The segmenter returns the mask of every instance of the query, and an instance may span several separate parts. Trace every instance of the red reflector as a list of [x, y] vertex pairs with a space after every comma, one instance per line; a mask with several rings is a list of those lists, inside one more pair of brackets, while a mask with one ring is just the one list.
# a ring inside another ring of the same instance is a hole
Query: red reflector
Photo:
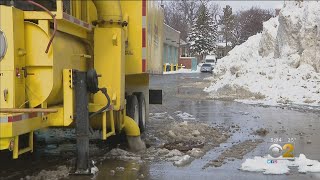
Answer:
[[142, 72], [146, 72], [146, 60], [144, 59], [142, 59]]
[[146, 47], [146, 29], [144, 28], [142, 28], [142, 47]]
[[22, 116], [20, 115], [18, 116], [14, 116], [8, 117], [8, 122], [14, 122], [22, 120]]
[[142, 16], [146, 16], [146, 11], [147, 7], [146, 0], [142, 0]]

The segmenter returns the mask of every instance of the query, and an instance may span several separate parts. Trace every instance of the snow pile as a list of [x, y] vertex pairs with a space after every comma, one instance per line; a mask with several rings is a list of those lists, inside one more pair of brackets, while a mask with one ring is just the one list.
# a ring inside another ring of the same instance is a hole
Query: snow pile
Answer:
[[312, 160], [305, 158], [307, 157], [303, 154], [299, 154], [301, 155], [293, 160], [295, 161], [285, 160], [277, 160], [277, 163], [271, 163], [273, 164], [268, 163], [268, 157], [255, 157], [252, 159], [246, 159], [246, 161], [242, 164], [240, 169], [244, 171], [257, 172], [262, 172], [265, 174], [284, 174], [289, 173], [290, 169], [289, 167], [297, 167], [299, 172], [299, 173], [316, 172], [320, 172], [320, 162], [316, 160]]
[[320, 29], [320, 2], [310, 1], [298, 3], [294, 2], [286, 2], [285, 6], [280, 12], [279, 17], [273, 18], [264, 23], [264, 28], [262, 33], [251, 37], [243, 44], [234, 48], [227, 56], [219, 60], [213, 72], [212, 85], [204, 90], [210, 93], [211, 98], [224, 98], [252, 103], [262, 103], [271, 105], [286, 104], [301, 104], [317, 106], [320, 105], [320, 45], [318, 42], [320, 38]]

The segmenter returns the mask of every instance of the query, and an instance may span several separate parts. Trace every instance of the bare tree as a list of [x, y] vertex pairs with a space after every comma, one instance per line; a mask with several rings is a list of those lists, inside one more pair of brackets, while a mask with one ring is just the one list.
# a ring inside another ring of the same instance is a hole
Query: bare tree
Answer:
[[217, 20], [219, 15], [221, 15], [221, 6], [219, 4], [215, 3], [211, 3], [209, 7], [210, 12], [214, 20], [216, 20], [217, 24], [218, 22]]
[[[186, 40], [188, 33], [191, 28], [196, 17], [196, 14], [201, 3], [201, 1], [180, 0], [176, 1], [166, 1], [164, 2], [165, 10], [165, 22], [170, 26], [181, 32], [181, 39]], [[205, 3], [209, 0], [204, 0]]]
[[223, 8], [223, 16], [221, 22], [223, 26], [223, 33], [226, 45], [227, 48], [228, 46], [228, 42], [231, 42], [232, 40], [232, 33], [234, 29], [235, 23], [235, 17], [232, 11], [232, 10], [231, 6], [227, 5], [225, 6], [227, 7]]
[[249, 37], [254, 35], [260, 32], [262, 32], [263, 28], [263, 22], [264, 22], [270, 19], [270, 18], [274, 16], [274, 14], [272, 11], [258, 8], [259, 7], [252, 7], [251, 9], [243, 11], [239, 11], [236, 16], [236, 24], [234, 32], [234, 34], [238, 33], [237, 35], [237, 39], [238, 43], [242, 43], [246, 41]]

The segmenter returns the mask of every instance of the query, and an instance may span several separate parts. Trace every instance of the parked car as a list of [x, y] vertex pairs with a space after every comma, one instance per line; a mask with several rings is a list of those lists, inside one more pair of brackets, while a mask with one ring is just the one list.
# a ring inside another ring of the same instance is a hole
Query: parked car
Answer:
[[201, 67], [200, 70], [202, 72], [208, 72], [212, 73], [213, 67], [211, 64], [204, 63]]

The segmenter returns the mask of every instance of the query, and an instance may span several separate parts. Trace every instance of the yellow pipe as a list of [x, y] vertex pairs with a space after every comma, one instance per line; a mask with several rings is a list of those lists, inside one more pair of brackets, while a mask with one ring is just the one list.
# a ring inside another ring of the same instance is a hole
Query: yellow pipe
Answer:
[[124, 128], [123, 128], [127, 136], [132, 136], [137, 137], [135, 136], [140, 136], [140, 130], [136, 122], [131, 118], [127, 116], [124, 116]]
[[122, 11], [120, 5], [120, 1], [118, 0], [111, 0], [105, 1], [99, 0], [95, 0], [93, 1], [97, 9], [98, 15], [99, 20], [103, 20], [108, 21], [112, 20], [113, 22], [122, 21]]

